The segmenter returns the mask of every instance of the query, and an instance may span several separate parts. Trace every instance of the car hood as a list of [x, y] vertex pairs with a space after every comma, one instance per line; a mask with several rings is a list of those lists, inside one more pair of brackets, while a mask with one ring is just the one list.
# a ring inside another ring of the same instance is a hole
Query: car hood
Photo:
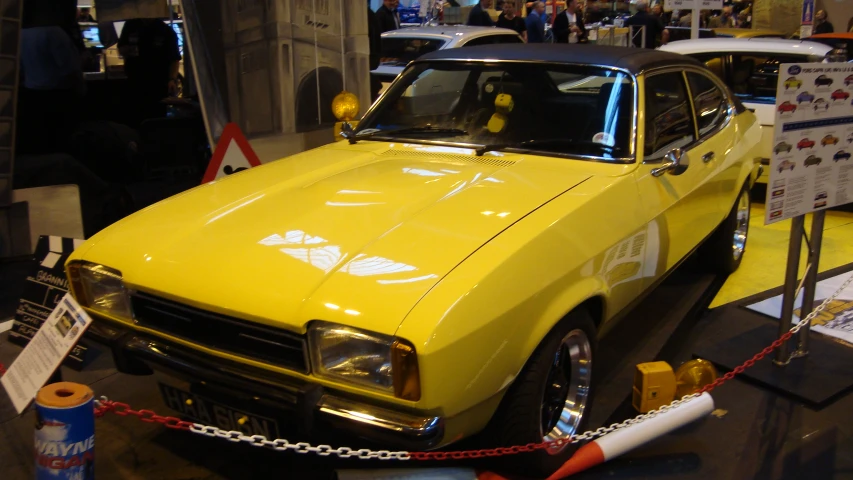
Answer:
[[309, 321], [319, 319], [349, 324], [392, 335], [408, 312], [431, 287], [475, 250], [533, 210], [591, 176], [571, 165], [585, 163], [563, 159], [529, 158], [497, 153], [476, 158], [465, 149], [367, 142], [354, 145], [335, 144], [261, 166], [194, 189], [143, 210], [96, 235], [74, 255], [121, 270], [128, 288], [142, 290], [203, 309], [302, 332]]

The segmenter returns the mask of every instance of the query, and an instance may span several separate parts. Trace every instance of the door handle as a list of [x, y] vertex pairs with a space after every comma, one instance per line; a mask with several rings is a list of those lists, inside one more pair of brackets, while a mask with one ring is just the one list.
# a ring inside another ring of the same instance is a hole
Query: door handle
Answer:
[[713, 160], [715, 159], [715, 152], [708, 152], [702, 156], [702, 160], [704, 163], [708, 163]]

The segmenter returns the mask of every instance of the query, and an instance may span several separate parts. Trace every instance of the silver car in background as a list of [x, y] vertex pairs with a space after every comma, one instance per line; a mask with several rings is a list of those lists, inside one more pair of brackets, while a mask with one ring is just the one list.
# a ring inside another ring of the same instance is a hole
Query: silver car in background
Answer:
[[513, 43], [524, 43], [523, 39], [517, 32], [508, 29], [489, 27], [459, 26], [427, 26], [404, 28], [386, 32], [381, 35], [381, 62], [379, 67], [371, 72], [372, 76], [380, 80], [383, 86], [382, 91], [386, 89], [408, 63], [427, 53], [443, 49], [492, 44]]

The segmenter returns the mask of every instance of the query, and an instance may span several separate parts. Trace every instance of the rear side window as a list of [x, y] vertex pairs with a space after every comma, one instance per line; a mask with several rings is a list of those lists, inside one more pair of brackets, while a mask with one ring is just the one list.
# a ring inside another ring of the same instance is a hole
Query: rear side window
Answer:
[[733, 53], [720, 52], [716, 53], [695, 54], [690, 56], [702, 62], [730, 88], [735, 95], [743, 101], [758, 103], [774, 104], [780, 64], [789, 63], [799, 63], [820, 62], [823, 58], [806, 55], [775, 55], [752, 53]]
[[467, 42], [461, 46], [465, 47], [483, 45], [499, 44], [518, 43], [523, 43], [522, 39], [516, 35], [505, 34], [507, 35], [491, 35], [475, 38]]
[[647, 160], [661, 158], [672, 149], [685, 147], [695, 141], [695, 135], [694, 124], [683, 76], [681, 72], [670, 72], [647, 77], [645, 84], [646, 119], [644, 152]]
[[725, 94], [717, 85], [713, 80], [705, 75], [693, 72], [688, 72], [687, 75], [694, 106], [696, 117], [696, 121], [700, 138], [718, 129], [725, 123], [728, 113], [728, 102]]

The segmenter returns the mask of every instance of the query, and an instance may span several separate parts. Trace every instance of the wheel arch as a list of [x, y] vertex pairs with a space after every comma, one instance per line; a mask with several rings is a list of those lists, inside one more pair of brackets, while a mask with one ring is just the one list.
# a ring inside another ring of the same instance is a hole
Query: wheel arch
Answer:
[[574, 288], [570, 289], [568, 295], [576, 300], [562, 302], [558, 300], [552, 304], [552, 308], [548, 309], [526, 340], [523, 350], [524, 355], [515, 375], [517, 377], [530, 360], [535, 351], [556, 327], [574, 313], [580, 310], [584, 310], [591, 316], [597, 331], [599, 331], [606, 314], [606, 293], [601, 283], [594, 289], [589, 289], [585, 295], [578, 295]]

